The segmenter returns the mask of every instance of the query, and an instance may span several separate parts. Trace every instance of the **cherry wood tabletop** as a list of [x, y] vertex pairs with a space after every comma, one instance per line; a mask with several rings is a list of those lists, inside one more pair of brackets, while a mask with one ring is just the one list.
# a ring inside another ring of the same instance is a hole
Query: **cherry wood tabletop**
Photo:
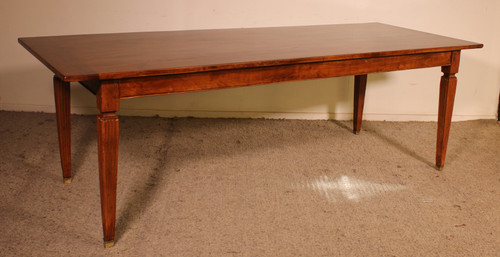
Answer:
[[64, 81], [79, 81], [127, 78], [230, 69], [328, 61], [449, 51], [476, 48], [482, 48], [481, 44], [379, 23], [367, 23], [313, 26], [201, 30], [78, 35], [20, 38], [19, 42], [59, 77]]

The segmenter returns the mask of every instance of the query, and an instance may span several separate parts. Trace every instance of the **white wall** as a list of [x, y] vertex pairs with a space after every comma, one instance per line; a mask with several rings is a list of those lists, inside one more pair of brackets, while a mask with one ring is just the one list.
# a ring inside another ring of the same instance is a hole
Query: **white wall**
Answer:
[[[0, 5], [0, 110], [33, 111], [54, 112], [51, 72], [40, 63], [17, 43], [17, 37], [69, 34], [171, 30], [255, 27], [371, 22], [381, 22], [449, 36], [485, 44], [485, 49], [465, 50], [462, 54], [454, 113], [454, 120], [461, 120], [485, 118], [490, 119], [496, 118], [500, 81], [500, 0], [389, 0], [381, 1], [359, 0], [254, 0], [250, 1], [232, 0], [56, 0], [1, 0]], [[353, 77], [337, 78], [184, 94], [141, 98], [121, 101], [121, 115], [147, 115], [215, 117], [260, 117], [322, 119], [352, 119]], [[424, 69], [369, 75], [364, 118], [374, 120], [437, 120], [438, 87], [441, 73], [439, 68]], [[96, 113], [95, 98], [80, 86], [75, 84], [72, 88], [72, 112], [77, 113]]]

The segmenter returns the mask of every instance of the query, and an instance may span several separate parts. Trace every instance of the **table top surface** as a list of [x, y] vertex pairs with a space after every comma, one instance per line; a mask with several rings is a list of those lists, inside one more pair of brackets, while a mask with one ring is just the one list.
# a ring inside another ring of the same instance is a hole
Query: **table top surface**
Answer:
[[366, 23], [364, 24], [352, 24], [288, 27], [204, 30], [124, 33], [34, 37], [18, 38], [21, 44], [59, 77], [65, 81], [77, 81], [127, 78], [207, 71], [256, 67], [353, 59], [450, 51], [475, 48], [481, 48], [482, 44], [442, 36], [379, 23]]

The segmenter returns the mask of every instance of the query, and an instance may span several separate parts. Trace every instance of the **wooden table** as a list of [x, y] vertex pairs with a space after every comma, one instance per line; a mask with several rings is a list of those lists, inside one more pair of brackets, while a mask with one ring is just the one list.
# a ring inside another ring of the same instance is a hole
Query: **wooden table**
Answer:
[[360, 130], [367, 78], [367, 74], [372, 73], [440, 66], [443, 73], [440, 84], [436, 157], [436, 168], [442, 169], [445, 158], [457, 80], [455, 76], [459, 69], [460, 54], [462, 49], [482, 48], [481, 44], [426, 33], [378, 23], [359, 24], [239, 29], [102, 34], [20, 38], [19, 42], [54, 73], [54, 91], [61, 160], [64, 182], [71, 183], [70, 86], [70, 82], [79, 82], [96, 95], [99, 112], [97, 123], [100, 189], [102, 218], [105, 247], [114, 245], [116, 201], [119, 123], [117, 113], [121, 99], [155, 95], [169, 94], [282, 82], [355, 75], [353, 131], [358, 134]]

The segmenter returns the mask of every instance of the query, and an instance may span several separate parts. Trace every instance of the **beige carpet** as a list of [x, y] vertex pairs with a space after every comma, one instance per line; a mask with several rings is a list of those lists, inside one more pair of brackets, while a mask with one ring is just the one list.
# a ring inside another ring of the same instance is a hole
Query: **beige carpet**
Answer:
[[500, 127], [493, 119], [453, 123], [445, 168], [441, 173], [433, 168], [435, 149], [436, 123], [410, 122], [364, 122], [361, 135], [352, 134], [350, 122], [328, 121], [162, 118], [121, 117], [116, 246], [110, 249], [103, 249], [98, 183], [95, 120], [94, 116], [72, 116], [73, 130], [73, 184], [62, 184], [54, 114], [1, 112], [0, 119], [0, 256], [500, 256]]

